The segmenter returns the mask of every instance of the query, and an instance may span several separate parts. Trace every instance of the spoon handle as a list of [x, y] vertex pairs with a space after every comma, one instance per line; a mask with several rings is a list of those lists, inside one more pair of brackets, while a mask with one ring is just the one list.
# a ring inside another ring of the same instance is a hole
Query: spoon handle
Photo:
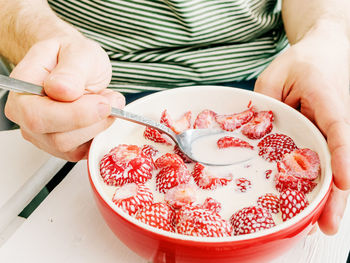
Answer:
[[171, 129], [164, 125], [160, 123], [144, 117], [130, 112], [124, 111], [124, 110], [112, 107], [111, 114], [112, 115], [121, 119], [127, 120], [132, 122], [146, 126], [151, 127], [166, 134], [174, 140], [176, 139], [175, 136], [176, 136], [174, 132]]
[[[135, 114], [119, 109], [112, 107], [111, 110], [111, 115], [115, 116], [122, 119], [146, 126], [151, 127], [165, 133], [169, 136], [174, 140], [175, 136], [174, 132], [166, 126], [160, 123], [154, 121], [150, 119], [145, 118], [142, 116]], [[42, 96], [46, 96], [45, 95], [44, 89], [40, 86], [12, 78], [0, 74], [0, 87], [8, 90], [23, 93], [28, 93]]]
[[40, 86], [30, 83], [19, 80], [2, 75], [0, 75], [0, 87], [10, 91], [13, 91], [22, 93], [24, 92], [43, 96], [44, 95], [45, 95], [44, 89]]

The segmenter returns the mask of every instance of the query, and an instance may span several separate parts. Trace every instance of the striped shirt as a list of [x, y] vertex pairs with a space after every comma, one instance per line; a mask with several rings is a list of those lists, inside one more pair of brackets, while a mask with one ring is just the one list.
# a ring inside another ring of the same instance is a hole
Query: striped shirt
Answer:
[[108, 54], [111, 60], [113, 71], [110, 87], [122, 92], [137, 92], [145, 90], [160, 90], [173, 87], [201, 84], [217, 84], [241, 80], [249, 80], [257, 76], [288, 44], [282, 23], [280, 5], [279, 0], [103, 0], [49, 0], [50, 7], [64, 20], [73, 25], [85, 35], [101, 44]]

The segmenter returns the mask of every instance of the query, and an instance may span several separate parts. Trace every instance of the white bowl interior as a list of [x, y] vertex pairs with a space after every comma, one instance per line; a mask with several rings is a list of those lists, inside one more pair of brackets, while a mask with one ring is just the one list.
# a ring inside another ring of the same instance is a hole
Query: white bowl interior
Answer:
[[151, 118], [155, 120], [159, 120], [161, 112], [166, 108], [175, 119], [188, 110], [191, 110], [195, 117], [202, 109], [210, 109], [221, 114], [228, 114], [241, 111], [246, 108], [249, 101], [260, 110], [273, 110], [275, 117], [274, 126], [278, 128], [281, 132], [286, 134], [293, 138], [298, 147], [309, 148], [317, 152], [319, 155], [321, 163], [321, 175], [319, 185], [314, 191], [318, 191], [310, 205], [299, 214], [293, 218], [273, 228], [246, 235], [237, 236], [222, 238], [208, 238], [187, 236], [168, 232], [154, 228], [140, 222], [125, 213], [120, 209], [109, 199], [102, 186], [103, 182], [100, 175], [99, 168], [99, 163], [103, 156], [112, 148], [120, 143], [135, 144], [143, 145], [141, 136], [135, 136], [145, 127], [123, 120], [117, 120], [110, 128], [96, 136], [92, 143], [88, 157], [89, 168], [93, 183], [99, 193], [109, 206], [125, 218], [137, 225], [156, 233], [179, 239], [203, 242], [209, 241], [214, 242], [230, 241], [254, 238], [285, 229], [299, 221], [316, 208], [327, 192], [331, 182], [332, 174], [330, 164], [330, 156], [326, 142], [323, 136], [320, 132], [310, 121], [297, 111], [283, 103], [269, 97], [249, 91], [235, 88], [215, 86], [191, 86], [193, 87], [180, 88], [159, 92], [140, 99], [126, 106], [125, 110]]

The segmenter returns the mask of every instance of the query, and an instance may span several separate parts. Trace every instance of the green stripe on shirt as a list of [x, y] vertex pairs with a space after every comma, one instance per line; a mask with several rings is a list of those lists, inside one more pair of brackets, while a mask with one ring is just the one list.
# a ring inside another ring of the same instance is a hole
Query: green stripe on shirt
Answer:
[[277, 0], [116, 0], [99, 1], [95, 0], [49, 0], [50, 6], [61, 18], [70, 23], [88, 37], [100, 43], [110, 57], [113, 71], [110, 87], [119, 91], [133, 93], [145, 90], [159, 90], [175, 87], [198, 84], [215, 84], [250, 79], [258, 76], [261, 72], [288, 44], [283, 28], [280, 10]]

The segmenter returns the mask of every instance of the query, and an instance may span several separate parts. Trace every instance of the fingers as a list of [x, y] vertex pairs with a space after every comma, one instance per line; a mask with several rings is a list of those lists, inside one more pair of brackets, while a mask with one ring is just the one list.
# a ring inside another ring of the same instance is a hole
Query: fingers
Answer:
[[277, 57], [259, 76], [255, 84], [254, 91], [267, 95], [281, 101], [283, 99], [283, 95], [285, 84], [288, 74], [288, 68], [289, 66], [287, 62], [283, 60], [281, 61]]
[[337, 232], [346, 207], [349, 191], [341, 191], [334, 184], [327, 202], [323, 211], [318, 221], [319, 227], [325, 234], [330, 235], [336, 234]]
[[25, 129], [22, 129], [22, 134], [25, 139], [36, 145], [40, 148], [64, 159], [68, 159], [75, 151], [79, 150], [79, 153], [82, 149], [80, 146], [84, 144], [94, 138], [97, 134], [101, 132], [110, 126], [114, 122], [114, 118], [112, 117], [106, 119], [87, 127], [62, 133], [55, 133], [43, 134], [40, 136]]
[[350, 105], [346, 104], [346, 101], [341, 99], [335, 94], [320, 94], [317, 99], [318, 103], [315, 102], [315, 112], [314, 114], [317, 125], [326, 137], [331, 156], [332, 168], [334, 176], [334, 182], [337, 187], [342, 190], [346, 190], [350, 189], [350, 135]]
[[46, 94], [53, 99], [60, 101], [73, 101], [75, 100], [84, 94], [85, 90], [96, 93], [107, 87], [111, 78], [111, 66], [107, 54], [94, 42], [86, 40], [77, 45], [78, 44], [61, 44], [57, 59], [57, 65], [44, 80], [44, 86]]
[[[50, 41], [41, 42], [34, 46], [28, 51], [26, 55], [16, 66], [11, 73], [10, 76], [11, 77], [25, 81], [27, 81], [38, 85], [43, 86], [43, 81], [49, 74], [52, 69], [56, 66], [57, 62], [57, 55], [60, 46], [58, 42], [50, 40]], [[42, 51], [45, 50], [45, 52]]]
[[[91, 141], [96, 135], [110, 126], [114, 121], [115, 117], [108, 117], [91, 124], [77, 129], [68, 130], [64, 132], [38, 133], [21, 125], [21, 129], [23, 137], [45, 151], [60, 158], [74, 162], [86, 157], [87, 152]], [[86, 97], [91, 97], [102, 96], [108, 100], [111, 106], [120, 108], [124, 107], [125, 103], [124, 97], [120, 93], [110, 90], [106, 90], [99, 93], [99, 95], [84, 95], [78, 100], [70, 103], [56, 102], [55, 103], [70, 105], [78, 102]], [[78, 122], [72, 118], [69, 119], [70, 115], [67, 115], [68, 120], [65, 122], [69, 123], [69, 122], [73, 123]], [[57, 112], [52, 112], [53, 116], [48, 119], [58, 119]], [[64, 117], [60, 120], [64, 123]], [[80, 122], [82, 125], [84, 122]], [[69, 124], [74, 126], [74, 124]]]
[[11, 94], [9, 100], [16, 100], [16, 103], [9, 103], [6, 107], [5, 112], [9, 119], [34, 133], [48, 133], [69, 131], [82, 128], [93, 124], [104, 119], [110, 115], [111, 105], [112, 104], [119, 108], [123, 108], [125, 103], [123, 97], [120, 93], [116, 93], [112, 91], [106, 91], [101, 94], [87, 94], [81, 97], [80, 99], [70, 103], [65, 103], [54, 101], [47, 97], [33, 96], [29, 95]]

